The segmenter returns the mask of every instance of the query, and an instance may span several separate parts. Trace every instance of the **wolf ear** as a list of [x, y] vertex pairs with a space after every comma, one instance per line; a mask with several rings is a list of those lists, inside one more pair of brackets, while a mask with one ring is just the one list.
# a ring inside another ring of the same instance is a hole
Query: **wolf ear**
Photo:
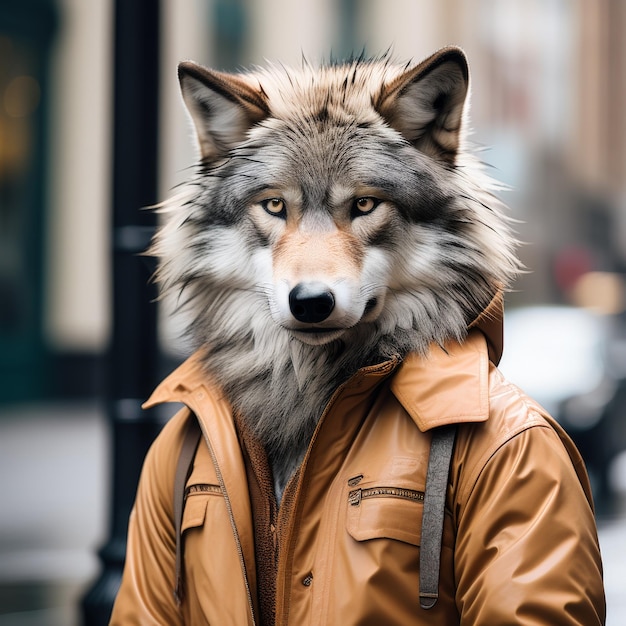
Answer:
[[247, 132], [253, 124], [262, 120], [269, 114], [269, 109], [262, 89], [256, 90], [241, 78], [235, 75], [210, 70], [190, 62], [182, 62], [177, 69], [183, 98], [196, 128], [201, 153], [203, 161], [210, 162], [221, 156], [244, 139]]
[[460, 144], [464, 105], [469, 88], [469, 71], [465, 54], [460, 48], [450, 47], [441, 50], [383, 87], [376, 108], [392, 127], [398, 131], [419, 150], [433, 157], [452, 164], [454, 163]]

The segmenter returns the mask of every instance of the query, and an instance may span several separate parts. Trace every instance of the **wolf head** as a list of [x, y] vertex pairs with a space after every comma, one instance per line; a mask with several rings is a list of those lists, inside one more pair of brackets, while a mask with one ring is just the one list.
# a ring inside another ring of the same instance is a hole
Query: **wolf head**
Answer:
[[[389, 356], [425, 351], [431, 343], [463, 338], [468, 325], [509, 282], [518, 269], [513, 240], [499, 201], [490, 193], [493, 186], [464, 148], [469, 72], [463, 51], [447, 47], [416, 66], [394, 64], [389, 58], [313, 68], [305, 63], [301, 70], [273, 67], [239, 75], [215, 72], [191, 63], [180, 64], [179, 75], [183, 97], [196, 129], [201, 157], [197, 173], [180, 196], [168, 204], [168, 221], [157, 236], [152, 251], [161, 259], [158, 275], [165, 293], [175, 293], [181, 305], [192, 313], [189, 331], [198, 347], [205, 348], [207, 366], [241, 411], [273, 426], [276, 412], [293, 410], [296, 403], [313, 420], [336, 385], [358, 367]], [[261, 410], [256, 394], [267, 394], [275, 387], [269, 409]]]

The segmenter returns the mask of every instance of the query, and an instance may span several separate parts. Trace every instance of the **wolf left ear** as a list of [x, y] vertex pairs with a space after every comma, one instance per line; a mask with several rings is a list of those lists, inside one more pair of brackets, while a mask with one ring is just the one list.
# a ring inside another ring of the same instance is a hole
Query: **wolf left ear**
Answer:
[[451, 164], [455, 162], [460, 143], [464, 104], [467, 96], [469, 84], [469, 67], [464, 53], [460, 48], [450, 47], [441, 50], [383, 87], [376, 108], [389, 124], [398, 131], [419, 150], [435, 158]]
[[210, 162], [224, 155], [232, 148], [244, 139], [251, 126], [268, 116], [269, 110], [263, 91], [255, 89], [239, 76], [210, 70], [191, 62], [182, 62], [177, 69], [183, 98], [196, 128], [202, 158], [204, 162]]

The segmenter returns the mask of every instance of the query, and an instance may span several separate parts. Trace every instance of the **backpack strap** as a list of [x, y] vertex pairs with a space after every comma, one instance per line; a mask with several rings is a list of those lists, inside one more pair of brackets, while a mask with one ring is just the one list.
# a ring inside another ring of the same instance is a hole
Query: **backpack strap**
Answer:
[[196, 416], [192, 413], [188, 417], [185, 427], [184, 437], [177, 465], [174, 486], [174, 517], [176, 550], [175, 555], [175, 579], [174, 596], [178, 605], [182, 603], [183, 593], [183, 578], [182, 563], [183, 559], [182, 542], [182, 521], [184, 505], [186, 482], [190, 476], [196, 451], [201, 435], [201, 430]]
[[438, 599], [439, 575], [443, 528], [445, 504], [449, 472], [456, 431], [456, 425], [451, 425], [438, 428], [433, 431], [428, 464], [423, 510], [421, 537], [419, 572], [419, 587], [420, 605], [422, 609], [430, 609], [435, 605]]

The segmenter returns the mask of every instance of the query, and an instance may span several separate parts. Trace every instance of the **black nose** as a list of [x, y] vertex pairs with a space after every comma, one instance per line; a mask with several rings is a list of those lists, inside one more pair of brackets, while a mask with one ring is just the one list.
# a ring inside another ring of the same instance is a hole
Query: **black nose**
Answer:
[[291, 312], [295, 319], [301, 322], [308, 323], [314, 323], [321, 322], [329, 317], [335, 305], [335, 301], [332, 292], [324, 285], [320, 283], [300, 283], [291, 290], [289, 297], [289, 304]]

